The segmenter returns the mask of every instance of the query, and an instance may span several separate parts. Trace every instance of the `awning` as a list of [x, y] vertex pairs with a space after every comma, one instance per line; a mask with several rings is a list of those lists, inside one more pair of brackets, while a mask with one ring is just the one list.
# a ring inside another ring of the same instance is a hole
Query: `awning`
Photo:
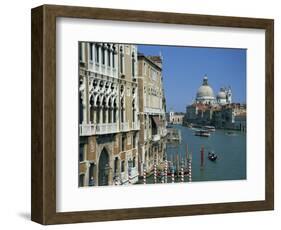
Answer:
[[161, 127], [163, 122], [160, 120], [158, 116], [152, 116], [152, 118], [157, 127]]

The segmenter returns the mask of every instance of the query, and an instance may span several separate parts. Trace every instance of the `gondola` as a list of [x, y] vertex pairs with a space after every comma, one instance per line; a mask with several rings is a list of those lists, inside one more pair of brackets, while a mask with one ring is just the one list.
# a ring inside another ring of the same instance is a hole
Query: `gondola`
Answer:
[[208, 159], [212, 161], [216, 161], [217, 159], [217, 155], [213, 152], [209, 152], [208, 155]]

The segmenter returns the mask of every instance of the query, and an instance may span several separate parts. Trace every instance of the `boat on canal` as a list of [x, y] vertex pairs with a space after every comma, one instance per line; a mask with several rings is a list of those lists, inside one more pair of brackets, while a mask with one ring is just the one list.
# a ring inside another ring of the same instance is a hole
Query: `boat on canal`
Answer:
[[200, 129], [201, 130], [196, 130], [195, 132], [195, 136], [209, 137], [211, 135], [209, 131], [208, 130]]
[[208, 155], [208, 159], [212, 161], [216, 161], [217, 159], [217, 155], [213, 152], [209, 152]]
[[211, 132], [215, 132], [216, 130], [214, 126], [204, 126], [203, 129], [205, 129]]

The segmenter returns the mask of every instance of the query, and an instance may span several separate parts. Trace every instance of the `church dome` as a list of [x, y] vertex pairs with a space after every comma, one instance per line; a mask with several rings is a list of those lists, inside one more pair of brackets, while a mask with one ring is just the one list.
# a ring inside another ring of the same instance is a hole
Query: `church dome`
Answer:
[[213, 90], [208, 84], [208, 78], [205, 76], [203, 80], [203, 83], [199, 88], [197, 92], [196, 96], [198, 99], [201, 98], [211, 99], [215, 97], [214, 96]]
[[220, 91], [217, 96], [218, 99], [226, 99], [226, 93], [224, 91]]
[[210, 86], [206, 86], [202, 85], [203, 86], [200, 86], [197, 92], [197, 97], [214, 97], [214, 94], [212, 88]]

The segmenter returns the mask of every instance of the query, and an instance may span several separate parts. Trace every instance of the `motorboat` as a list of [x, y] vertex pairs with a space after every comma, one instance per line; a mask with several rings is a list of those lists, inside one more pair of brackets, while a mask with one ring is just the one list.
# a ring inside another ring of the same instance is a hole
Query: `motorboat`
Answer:
[[204, 126], [203, 128], [211, 132], [215, 132], [216, 130], [214, 126]]
[[210, 132], [208, 130], [204, 130], [200, 129], [201, 130], [196, 130], [195, 132], [195, 136], [209, 137], [210, 136]]

